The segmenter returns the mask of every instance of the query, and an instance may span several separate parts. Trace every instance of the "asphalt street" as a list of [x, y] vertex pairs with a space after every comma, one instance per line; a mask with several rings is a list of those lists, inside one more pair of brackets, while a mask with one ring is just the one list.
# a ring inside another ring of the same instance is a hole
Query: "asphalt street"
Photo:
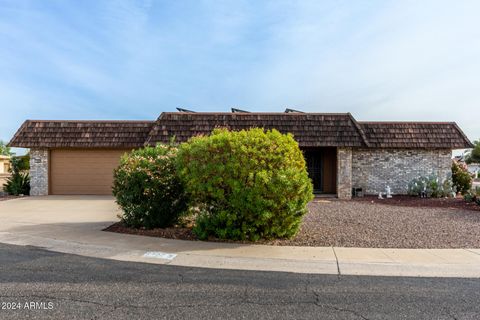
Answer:
[[0, 319], [480, 319], [480, 279], [380, 277], [316, 275], [270, 272], [240, 271], [194, 268], [105, 260], [51, 252], [36, 248], [0, 244]]

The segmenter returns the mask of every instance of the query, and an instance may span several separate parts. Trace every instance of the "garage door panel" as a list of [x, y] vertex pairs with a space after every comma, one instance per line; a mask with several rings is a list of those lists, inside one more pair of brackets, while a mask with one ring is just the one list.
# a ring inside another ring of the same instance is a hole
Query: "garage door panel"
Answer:
[[109, 176], [104, 177], [104, 179], [94, 179], [86, 181], [85, 179], [81, 181], [74, 181], [80, 178], [81, 177], [72, 177], [75, 178], [70, 182], [56, 182], [55, 187], [78, 186], [90, 186], [94, 188], [99, 185], [104, 186], [109, 186], [111, 185], [110, 180], [111, 180]]
[[57, 149], [51, 150], [50, 157], [50, 190], [51, 194], [89, 194], [110, 195], [113, 182], [113, 171], [118, 166], [121, 156], [130, 150], [78, 150]]
[[[94, 176], [110, 176], [113, 174], [113, 170], [109, 170], [108, 172], [95, 170], [88, 173], [89, 177], [89, 179], [92, 179], [96, 177]], [[60, 177], [67, 177], [80, 176], [80, 177], [85, 175], [85, 173], [80, 173], [76, 172], [70, 173], [65, 171], [63, 172], [57, 172], [57, 174], [56, 175]], [[87, 169], [86, 167], [84, 171], [88, 171], [88, 167]]]
[[62, 187], [61, 192], [56, 194], [65, 195], [80, 195], [78, 194], [85, 195], [110, 195], [111, 191], [108, 193], [105, 192], [105, 188], [107, 188], [107, 186], [98, 186], [93, 188], [89, 186], [66, 186]]

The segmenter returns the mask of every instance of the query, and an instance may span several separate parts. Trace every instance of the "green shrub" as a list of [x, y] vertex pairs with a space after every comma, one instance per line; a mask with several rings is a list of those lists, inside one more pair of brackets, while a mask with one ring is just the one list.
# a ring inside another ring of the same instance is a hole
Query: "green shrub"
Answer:
[[275, 130], [266, 131], [257, 128], [249, 130], [231, 131], [223, 129], [214, 130], [210, 136], [195, 137], [180, 146], [178, 157], [179, 172], [191, 197], [191, 205], [199, 211], [194, 231], [201, 240], [212, 236], [224, 239], [247, 240], [255, 241], [261, 238], [287, 238], [295, 235], [307, 210], [306, 205], [313, 197], [313, 188], [307, 173], [303, 155], [292, 135], [284, 135]]
[[465, 202], [470, 203], [474, 201], [475, 199], [475, 195], [474, 195], [471, 193], [467, 193], [463, 196], [465, 201]]
[[468, 203], [474, 202], [478, 205], [480, 205], [480, 187], [477, 186], [474, 191], [471, 191], [465, 194], [464, 196], [464, 200]]
[[29, 195], [30, 191], [30, 178], [28, 172], [24, 172], [29, 169], [28, 161], [29, 157], [28, 155], [26, 156], [14, 156], [10, 158], [11, 166], [10, 171], [11, 175], [6, 181], [3, 187], [4, 191], [11, 195]]
[[408, 194], [412, 196], [419, 196], [423, 193], [427, 197], [432, 197], [436, 198], [453, 196], [456, 191], [455, 185], [454, 187], [450, 178], [448, 178], [441, 182], [438, 176], [434, 174], [432, 174], [428, 176], [422, 176], [411, 181], [408, 186]]
[[11, 161], [12, 163], [12, 167], [15, 167], [18, 172], [25, 172], [29, 170], [30, 168], [30, 155], [28, 154], [21, 156], [16, 156], [12, 157]]
[[10, 147], [7, 146], [7, 143], [3, 142], [5, 141], [0, 140], [0, 155], [11, 156], [12, 154]]
[[5, 185], [4, 183], [3, 190], [6, 192], [11, 195], [29, 195], [30, 191], [30, 180], [29, 175], [28, 173], [14, 172], [13, 172], [11, 176], [7, 179]]
[[416, 178], [410, 181], [408, 185], [408, 195], [413, 196], [419, 196], [423, 193], [422, 192], [426, 191], [426, 182], [422, 179], [425, 177], [419, 177], [421, 178]]
[[452, 165], [452, 179], [453, 183], [456, 188], [457, 192], [461, 193], [463, 195], [470, 191], [472, 187], [472, 182], [473, 180], [471, 176], [466, 167], [466, 166], [456, 163], [458, 162], [453, 162]]
[[467, 155], [465, 159], [467, 164], [473, 163], [480, 162], [480, 140], [478, 140], [473, 142], [474, 146], [474, 147]]
[[123, 210], [122, 222], [131, 227], [143, 227], [149, 229], [157, 227], [166, 227], [177, 223], [179, 218], [187, 211], [187, 200], [183, 185], [176, 173], [175, 160], [177, 150], [174, 146], [159, 145], [155, 147], [148, 147], [133, 151], [123, 156], [119, 167], [115, 170], [114, 175], [113, 193], [118, 203]]

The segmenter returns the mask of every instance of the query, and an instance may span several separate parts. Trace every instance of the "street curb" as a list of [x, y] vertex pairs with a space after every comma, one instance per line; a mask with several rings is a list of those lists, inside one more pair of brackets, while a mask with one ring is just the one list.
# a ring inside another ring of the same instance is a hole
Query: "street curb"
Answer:
[[[428, 277], [447, 277], [480, 278], [480, 249], [411, 249], [341, 248], [325, 247], [321, 248], [303, 247], [273, 247], [278, 252], [301, 252], [305, 249], [308, 257], [309, 250], [323, 250], [325, 256], [308, 259], [304, 257], [296, 257], [286, 258], [278, 254], [269, 255], [266, 246], [247, 245], [243, 246], [223, 244], [217, 249], [214, 243], [191, 242], [191, 246], [200, 245], [208, 245], [212, 249], [195, 250], [175, 250], [175, 244], [185, 246], [185, 240], [156, 239], [159, 244], [158, 249], [152, 251], [152, 247], [141, 249], [134, 249], [117, 246], [62, 239], [55, 239], [47, 237], [7, 232], [0, 232], [0, 242], [15, 245], [31, 246], [51, 251], [84, 256], [122, 261], [169, 265], [174, 266], [245, 270], [286, 272], [316, 274], [345, 275]], [[418, 254], [423, 258], [423, 253], [433, 255], [444, 252], [447, 256], [457, 255], [470, 259], [465, 261], [425, 262], [413, 260], [409, 262], [404, 259], [393, 259], [388, 255], [399, 255]], [[114, 241], [120, 237], [128, 241], [141, 236], [117, 234], [106, 235]], [[256, 252], [266, 251], [262, 257]], [[102, 231], [97, 231], [101, 236], [106, 237]], [[354, 254], [349, 259], [347, 253]]]

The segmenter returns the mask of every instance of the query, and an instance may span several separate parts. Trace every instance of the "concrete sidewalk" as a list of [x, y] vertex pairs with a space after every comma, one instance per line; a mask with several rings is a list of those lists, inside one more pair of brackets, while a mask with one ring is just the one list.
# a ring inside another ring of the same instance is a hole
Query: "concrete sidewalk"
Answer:
[[236, 269], [328, 274], [397, 276], [454, 277], [480, 277], [480, 249], [386, 249], [364, 248], [308, 247], [289, 247], [235, 244], [175, 240], [105, 232], [100, 231], [117, 220], [118, 211], [112, 197], [84, 196], [50, 196], [48, 197], [25, 198], [0, 202], [0, 242], [11, 244], [38, 246], [54, 251], [108, 259], [209, 268]]

